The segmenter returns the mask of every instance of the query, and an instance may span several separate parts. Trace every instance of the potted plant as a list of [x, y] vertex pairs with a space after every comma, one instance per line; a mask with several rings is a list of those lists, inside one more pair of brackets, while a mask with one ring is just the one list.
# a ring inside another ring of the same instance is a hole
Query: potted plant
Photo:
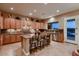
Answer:
[[79, 56], [79, 49], [75, 50], [72, 52], [72, 56]]

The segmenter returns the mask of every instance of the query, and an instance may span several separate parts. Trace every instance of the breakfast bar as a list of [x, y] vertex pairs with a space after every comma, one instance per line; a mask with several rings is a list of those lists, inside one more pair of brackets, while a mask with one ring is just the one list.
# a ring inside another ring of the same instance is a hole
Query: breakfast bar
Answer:
[[28, 34], [26, 35], [21, 35], [22, 39], [21, 45], [22, 47], [22, 53], [23, 51], [24, 55], [28, 56], [26, 55], [30, 55], [30, 45], [29, 42], [31, 37], [32, 39], [32, 35]]

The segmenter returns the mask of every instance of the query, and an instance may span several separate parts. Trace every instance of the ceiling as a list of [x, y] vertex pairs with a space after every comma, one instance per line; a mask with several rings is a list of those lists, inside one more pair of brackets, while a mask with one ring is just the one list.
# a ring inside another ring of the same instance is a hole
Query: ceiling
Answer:
[[[51, 17], [52, 16], [60, 15], [60, 14], [68, 12], [79, 9], [79, 3], [46, 3], [48, 4], [42, 3], [0, 3], [0, 9], [8, 12], [19, 14], [21, 15], [34, 17], [38, 18], [42, 18], [42, 19]], [[60, 10], [60, 12], [57, 12], [57, 10]], [[10, 9], [13, 8], [13, 10]], [[30, 16], [29, 14], [30, 12]]]

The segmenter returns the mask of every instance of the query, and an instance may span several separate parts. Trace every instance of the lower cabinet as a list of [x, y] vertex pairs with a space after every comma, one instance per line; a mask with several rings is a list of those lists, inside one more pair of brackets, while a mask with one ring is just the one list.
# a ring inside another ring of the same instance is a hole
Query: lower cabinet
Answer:
[[0, 34], [0, 47], [2, 42], [1, 41], [1, 39], [2, 39]]
[[16, 35], [10, 35], [10, 43], [12, 43], [16, 42]]
[[21, 41], [21, 36], [20, 35], [16, 35], [16, 41], [19, 42]]
[[6, 44], [10, 43], [11, 42], [10, 35], [3, 35], [3, 45]]
[[21, 41], [21, 39], [20, 35], [3, 35], [3, 45], [8, 44], [19, 42]]
[[53, 41], [62, 42], [63, 44], [64, 40], [64, 33], [63, 29], [58, 29], [60, 30], [56, 30], [55, 33], [52, 34], [52, 39]]
[[62, 30], [61, 29], [59, 33], [61, 34], [59, 35], [60, 39], [59, 42], [64, 42], [64, 31]]

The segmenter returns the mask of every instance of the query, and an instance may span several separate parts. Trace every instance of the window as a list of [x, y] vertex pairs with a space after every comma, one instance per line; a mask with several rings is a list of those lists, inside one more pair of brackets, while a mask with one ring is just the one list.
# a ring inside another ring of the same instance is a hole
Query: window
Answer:
[[67, 39], [70, 40], [75, 40], [75, 30], [76, 24], [75, 23], [75, 19], [70, 19], [68, 20], [67, 21]]
[[54, 29], [59, 29], [59, 23], [58, 22], [54, 22], [51, 24], [51, 28]]
[[76, 24], [75, 26], [75, 19], [69, 19], [71, 20], [67, 20], [67, 28], [75, 28]]

